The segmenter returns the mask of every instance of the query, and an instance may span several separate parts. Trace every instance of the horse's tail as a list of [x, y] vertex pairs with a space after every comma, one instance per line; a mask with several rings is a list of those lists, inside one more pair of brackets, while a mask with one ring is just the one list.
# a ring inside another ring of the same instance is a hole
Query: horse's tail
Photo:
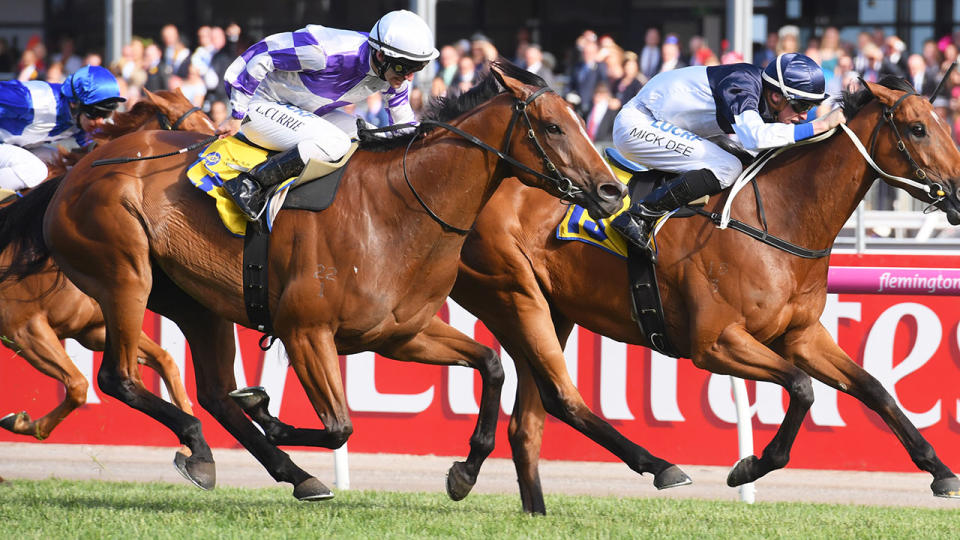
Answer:
[[20, 200], [0, 209], [0, 253], [12, 249], [10, 266], [0, 267], [0, 282], [13, 277], [20, 279], [41, 271], [49, 260], [51, 253], [43, 238], [43, 221], [45, 212], [64, 177], [60, 176], [44, 182], [29, 192]]

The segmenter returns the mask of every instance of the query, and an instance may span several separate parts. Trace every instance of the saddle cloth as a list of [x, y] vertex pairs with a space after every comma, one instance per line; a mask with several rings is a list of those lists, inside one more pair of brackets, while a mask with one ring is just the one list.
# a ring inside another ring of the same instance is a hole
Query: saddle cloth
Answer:
[[[193, 185], [215, 199], [217, 211], [224, 226], [235, 236], [244, 236], [248, 222], [229, 196], [221, 187], [223, 183], [254, 167], [265, 160], [271, 153], [267, 150], [253, 145], [231, 136], [213, 142], [201, 151], [196, 162], [188, 168], [187, 176]], [[336, 162], [316, 161], [312, 160], [308, 162], [299, 176], [287, 179], [274, 188], [268, 200], [265, 213], [268, 229], [272, 230], [272, 225], [290, 190], [301, 185], [324, 176], [342, 167], [352, 155], [358, 146], [355, 142], [343, 157]]]

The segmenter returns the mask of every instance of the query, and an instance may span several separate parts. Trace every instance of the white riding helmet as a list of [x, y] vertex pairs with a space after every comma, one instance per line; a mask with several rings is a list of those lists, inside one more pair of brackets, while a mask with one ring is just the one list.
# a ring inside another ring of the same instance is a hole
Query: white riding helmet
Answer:
[[369, 33], [368, 40], [373, 49], [382, 51], [388, 57], [410, 60], [414, 62], [427, 62], [438, 57], [439, 53], [434, 44], [434, 33], [423, 19], [413, 12], [405, 10], [396, 10], [388, 13], [379, 19]]

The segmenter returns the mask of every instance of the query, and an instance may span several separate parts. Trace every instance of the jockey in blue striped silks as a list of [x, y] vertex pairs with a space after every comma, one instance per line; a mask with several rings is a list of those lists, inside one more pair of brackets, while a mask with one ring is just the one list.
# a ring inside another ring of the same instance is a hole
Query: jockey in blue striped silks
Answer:
[[648, 234], [652, 225], [660, 216], [699, 198], [716, 193], [733, 184], [743, 170], [740, 160], [710, 140], [734, 135], [745, 149], [752, 151], [785, 146], [827, 131], [846, 121], [839, 108], [807, 124], [807, 113], [826, 98], [823, 70], [812, 59], [802, 54], [786, 53], [779, 56], [764, 69], [745, 63], [707, 67], [695, 66], [660, 73], [649, 80], [635, 97], [623, 106], [614, 123], [614, 142], [618, 150], [631, 159], [654, 169], [681, 174], [672, 181], [658, 188], [641, 201], [635, 201], [628, 211], [615, 218], [612, 225], [633, 243], [648, 250]]
[[224, 183], [223, 187], [250, 221], [258, 220], [265, 204], [267, 188], [301, 172], [308, 159], [337, 161], [349, 150], [351, 137], [356, 136], [356, 117], [338, 109], [346, 105], [362, 101], [375, 92], [382, 92], [392, 123], [414, 122], [414, 115], [408, 100], [413, 75], [439, 55], [434, 46], [434, 33], [421, 18], [410, 11], [399, 10], [388, 13], [378, 20], [369, 33], [335, 29], [312, 24], [296, 31], [272, 35], [253, 45], [231, 64], [225, 74], [225, 83], [232, 109], [231, 116], [221, 126], [221, 132], [231, 134], [239, 132], [251, 142], [267, 149], [281, 152], [254, 168]]
[[34, 187], [48, 176], [47, 166], [38, 155], [50, 155], [49, 143], [71, 139], [81, 147], [91, 142], [87, 134], [100, 126], [125, 99], [120, 96], [117, 80], [107, 69], [99, 66], [85, 66], [66, 78], [62, 84], [39, 81], [0, 81], [0, 187], [15, 191]]

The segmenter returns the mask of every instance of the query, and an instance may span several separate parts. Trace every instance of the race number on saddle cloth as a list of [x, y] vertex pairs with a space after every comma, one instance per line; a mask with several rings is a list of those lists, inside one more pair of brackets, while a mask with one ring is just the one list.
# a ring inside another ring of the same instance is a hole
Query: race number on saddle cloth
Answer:
[[[244, 237], [248, 221], [240, 210], [222, 188], [223, 183], [256, 166], [265, 160], [270, 152], [262, 148], [247, 143], [236, 137], [227, 137], [213, 142], [201, 151], [196, 162], [188, 168], [187, 175], [192, 184], [216, 200], [217, 211], [223, 224], [232, 235]], [[290, 177], [281, 182], [274, 191], [267, 202], [265, 213], [268, 229], [272, 231], [272, 225], [290, 190], [306, 183], [320, 178], [342, 167], [352, 155], [358, 144], [353, 143], [345, 155], [335, 162], [310, 160], [298, 176]]]

